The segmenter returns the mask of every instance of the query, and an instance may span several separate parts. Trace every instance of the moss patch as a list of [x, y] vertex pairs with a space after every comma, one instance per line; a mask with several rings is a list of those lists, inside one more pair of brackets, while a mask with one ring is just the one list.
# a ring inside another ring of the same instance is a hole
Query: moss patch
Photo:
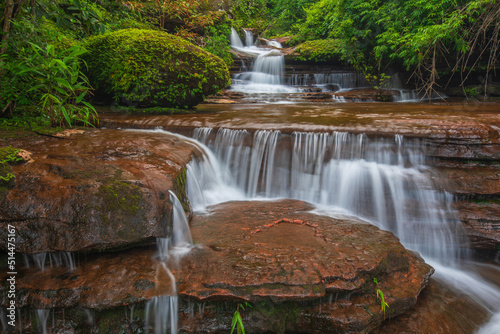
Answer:
[[190, 207], [189, 200], [187, 194], [187, 183], [186, 176], [187, 176], [185, 167], [184, 167], [176, 178], [174, 182], [174, 191], [176, 195], [181, 203], [185, 212], [190, 212]]
[[140, 187], [121, 181], [109, 181], [99, 187], [97, 195], [102, 199], [102, 205], [103, 215], [112, 212], [129, 215], [135, 215], [138, 213], [142, 199], [142, 192]]
[[2, 189], [0, 192], [0, 197], [4, 196], [8, 193], [8, 189], [12, 189], [15, 185], [15, 176], [11, 167], [11, 165], [24, 161], [18, 155], [19, 149], [9, 146], [7, 147], [0, 147], [0, 186]]
[[290, 60], [301, 61], [324, 62], [340, 62], [341, 56], [339, 49], [339, 44], [338, 40], [332, 39], [325, 39], [323, 40], [319, 40], [307, 41], [297, 46], [295, 52], [299, 55], [293, 55], [289, 56]]
[[107, 34], [91, 37], [85, 42], [85, 46], [89, 51], [83, 57], [87, 63], [89, 70], [88, 75], [93, 85], [98, 91], [114, 98], [119, 104], [137, 107], [161, 107], [188, 108], [198, 104], [207, 96], [215, 93], [227, 86], [230, 82], [230, 77], [226, 64], [218, 57], [178, 37], [160, 31], [136, 29], [126, 29]]

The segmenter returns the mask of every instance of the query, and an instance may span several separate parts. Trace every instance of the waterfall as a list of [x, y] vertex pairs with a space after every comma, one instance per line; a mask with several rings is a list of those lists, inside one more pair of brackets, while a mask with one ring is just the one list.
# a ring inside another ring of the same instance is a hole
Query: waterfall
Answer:
[[157, 246], [157, 253], [156, 257], [160, 260], [159, 269], [165, 272], [172, 283], [172, 287], [173, 295], [166, 295], [154, 297], [147, 301], [145, 307], [145, 333], [164, 334], [168, 332], [172, 334], [176, 334], [178, 326], [178, 298], [176, 290], [176, 281], [174, 276], [167, 266], [167, 262], [173, 255], [174, 261], [191, 250], [193, 243], [187, 219], [182, 204], [173, 192], [169, 190], [169, 198], [173, 208], [172, 217], [172, 227], [171, 231], [167, 228], [167, 237], [163, 238], [157, 238], [156, 242]]
[[243, 48], [243, 44], [237, 32], [234, 28], [231, 28], [230, 42], [232, 47], [241, 48]]
[[74, 271], [76, 268], [76, 262], [74, 253], [70, 252], [62, 252], [56, 253], [42, 252], [44, 253], [27, 254], [23, 254], [25, 266], [29, 269], [31, 261], [35, 266], [35, 267], [43, 272], [44, 272], [47, 265], [52, 268], [53, 267], [67, 267], [70, 271]]
[[167, 296], [154, 297], [146, 303], [145, 312], [145, 320], [146, 333], [161, 334], [169, 333], [173, 334], [177, 334], [178, 314], [178, 296]]
[[42, 334], [46, 334], [48, 333], [47, 326], [48, 319], [50, 314], [50, 310], [48, 309], [37, 309], [36, 311], [36, 315], [38, 327], [38, 332]]
[[231, 90], [249, 93], [288, 93], [298, 91], [294, 88], [283, 85], [284, 79], [284, 56], [278, 49], [265, 48], [261, 48], [254, 45], [253, 36], [251, 30], [244, 30], [245, 38], [245, 47], [239, 38], [237, 32], [233, 29], [231, 35], [231, 47], [240, 53], [254, 59], [250, 71], [242, 67], [242, 71], [234, 76]]
[[[307, 201], [323, 207], [337, 207], [372, 222], [381, 228], [392, 231], [399, 236], [405, 245], [431, 257], [453, 261], [459, 257], [456, 247], [458, 231], [454, 212], [451, 207], [452, 195], [437, 191], [432, 181], [425, 173], [425, 159], [416, 146], [402, 145], [402, 138], [371, 140], [364, 135], [354, 135], [343, 132], [323, 133], [310, 133], [296, 132], [289, 136], [283, 135], [278, 131], [258, 131], [252, 136], [248, 132], [220, 129], [212, 140], [205, 129], [194, 135], [215, 153], [218, 162], [224, 171], [224, 186], [239, 189], [249, 198], [292, 198]], [[206, 185], [204, 196], [208, 197], [217, 192], [214, 188], [220, 185]], [[203, 175], [203, 171], [197, 166], [200, 162], [193, 161], [190, 166], [197, 169], [197, 175]], [[205, 199], [206, 203], [215, 204], [217, 199]], [[192, 180], [191, 173], [188, 183], [200, 183]], [[284, 149], [287, 141], [292, 149]], [[251, 144], [244, 145], [245, 140]]]
[[249, 47], [253, 46], [254, 43], [253, 38], [253, 34], [251, 30], [245, 29], [244, 28], [245, 39], [245, 43], [247, 47]]
[[461, 267], [461, 263], [468, 258], [468, 254], [458, 246], [465, 237], [453, 206], [452, 195], [438, 189], [432, 178], [428, 176], [429, 169], [419, 143], [407, 141], [400, 134], [392, 138], [371, 139], [364, 135], [355, 135], [344, 132], [322, 133], [311, 133], [297, 132], [287, 136], [277, 131], [258, 131], [252, 135], [248, 131], [220, 129], [215, 133], [209, 128], [195, 130], [195, 138], [204, 143], [200, 147], [207, 150], [203, 158], [190, 161], [187, 182], [189, 199], [197, 203], [196, 210], [227, 200], [221, 193], [240, 194], [230, 199], [291, 198], [304, 200], [317, 205], [316, 213], [335, 215], [339, 212], [358, 216], [397, 235], [405, 246], [419, 252], [436, 270], [435, 277], [445, 282], [451, 287], [481, 302], [493, 315], [491, 320], [480, 329], [479, 334], [495, 334], [500, 324], [500, 289]]
[[156, 242], [157, 244], [157, 257], [163, 261], [167, 261], [170, 255], [176, 255], [188, 253], [193, 244], [188, 222], [182, 205], [177, 197], [173, 192], [169, 190], [170, 200], [173, 206], [172, 219], [172, 229], [170, 235], [164, 238], [157, 238]]

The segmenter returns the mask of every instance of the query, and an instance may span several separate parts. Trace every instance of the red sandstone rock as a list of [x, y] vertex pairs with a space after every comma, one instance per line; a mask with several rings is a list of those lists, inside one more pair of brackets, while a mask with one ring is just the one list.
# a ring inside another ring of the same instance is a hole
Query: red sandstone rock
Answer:
[[[157, 296], [174, 294], [171, 280], [163, 264], [153, 259], [153, 252], [149, 250], [140, 250], [136, 249], [127, 252], [107, 254], [87, 259], [73, 271], [63, 267], [57, 268], [48, 268], [44, 273], [35, 268], [24, 269], [18, 264], [18, 273], [16, 279], [16, 307], [30, 307], [40, 309], [68, 308], [75, 307], [97, 309], [104, 309], [141, 302]], [[6, 306], [8, 302], [6, 293], [2, 293], [2, 305]], [[6, 270], [0, 274], [0, 278], [4, 283], [7, 277]], [[2, 290], [7, 287], [2, 286]]]
[[[380, 305], [376, 300], [374, 278], [379, 280], [378, 288], [384, 291], [385, 297], [390, 306], [386, 311], [385, 318], [393, 317], [413, 306], [433, 270], [416, 254], [406, 251], [392, 234], [357, 219], [345, 217], [335, 219], [308, 213], [312, 208], [308, 203], [291, 200], [269, 202], [228, 202], [213, 207], [208, 215], [194, 216], [191, 225], [194, 242], [204, 247], [194, 250], [183, 260], [182, 266], [173, 273], [184, 282], [178, 288], [180, 297], [199, 302], [248, 301], [256, 305], [251, 312], [258, 312], [259, 302], [272, 303], [277, 313], [284, 312], [281, 308], [288, 302], [299, 302], [303, 305], [293, 319], [279, 318], [281, 329], [309, 333], [319, 333], [322, 328], [328, 328], [327, 332], [368, 331], [378, 326], [384, 318]], [[278, 320], [268, 316], [268, 327], [258, 329], [264, 331], [277, 324]], [[197, 327], [191, 324], [190, 331], [197, 332], [204, 324], [203, 320]], [[329, 299], [337, 300], [330, 304]]]
[[[171, 205], [168, 199], [168, 190], [175, 189], [175, 179], [195, 151], [193, 147], [174, 136], [156, 133], [109, 130], [95, 130], [78, 135], [72, 139], [43, 138], [36, 141], [20, 143], [20, 147], [32, 152], [34, 163], [12, 166], [17, 185], [0, 199], [0, 238], [6, 240], [7, 224], [15, 225], [16, 229], [16, 251], [30, 253], [58, 251], [83, 251], [125, 247], [152, 242], [156, 236], [165, 236], [170, 220]], [[0, 247], [4, 249], [8, 246], [3, 242]]]
[[[311, 214], [312, 205], [293, 199], [269, 202], [229, 202], [213, 207], [208, 215], [195, 216], [192, 221], [192, 234], [197, 246], [179, 260], [171, 260], [168, 264], [177, 282], [177, 290], [181, 301], [180, 330], [184, 332], [227, 332], [234, 309], [239, 302], [248, 301], [253, 305], [244, 312], [246, 330], [253, 332], [274, 332], [293, 331], [305, 333], [342, 332], [368, 332], [379, 326], [383, 320], [397, 316], [413, 306], [433, 271], [418, 255], [405, 250], [394, 235], [354, 218], [342, 216], [333, 218]], [[154, 250], [136, 250], [89, 257], [72, 273], [64, 268], [49, 268], [44, 273], [29, 269], [20, 269], [16, 281], [18, 307], [49, 308], [88, 308], [100, 310], [138, 303], [157, 296], [173, 294], [171, 281], [163, 265], [153, 259]], [[382, 291], [389, 306], [384, 314], [374, 292], [377, 288]], [[193, 317], [187, 309], [188, 300], [191, 305], [203, 305], [203, 312]], [[3, 306], [7, 302], [5, 293], [1, 293]], [[372, 278], [377, 278], [379, 284], [375, 285]]]
[[361, 102], [371, 102], [375, 101], [384, 102], [391, 102], [394, 100], [394, 96], [399, 96], [401, 92], [394, 90], [380, 90], [369, 88], [362, 89], [356, 89], [345, 91], [335, 93], [334, 96], [338, 97], [342, 97], [347, 100]]
[[481, 249], [498, 250], [498, 246], [500, 245], [500, 204], [498, 200], [492, 201], [485, 200], [481, 201], [473, 202], [462, 201], [455, 204], [459, 212], [460, 218], [464, 224], [466, 232], [469, 238], [472, 248]]
[[436, 279], [431, 278], [429, 286], [422, 292], [416, 305], [408, 312], [394, 319], [391, 319], [383, 323], [382, 326], [372, 333], [376, 334], [397, 333], [418, 334], [453, 333], [474, 333], [488, 318], [489, 312], [468, 297], [458, 292], [451, 289]]

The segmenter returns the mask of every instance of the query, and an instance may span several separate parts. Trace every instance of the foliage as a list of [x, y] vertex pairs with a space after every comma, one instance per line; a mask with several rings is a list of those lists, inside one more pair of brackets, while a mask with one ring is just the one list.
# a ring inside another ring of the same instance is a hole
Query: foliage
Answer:
[[234, 15], [235, 24], [234, 25], [237, 30], [241, 30], [241, 28], [249, 28], [253, 29], [267, 37], [285, 34], [293, 34], [297, 32], [295, 28], [299, 23], [303, 22], [306, 16], [305, 8], [318, 1], [316, 0], [253, 0], [249, 1], [239, 0], [233, 0], [231, 10]]
[[42, 114], [47, 116], [53, 126], [65, 123], [70, 127], [79, 122], [90, 126], [97, 118], [97, 114], [93, 106], [83, 100], [89, 92], [90, 86], [86, 77], [79, 69], [80, 61], [78, 57], [86, 51], [79, 44], [64, 50], [59, 50], [52, 45], [42, 47], [30, 42], [31, 50], [21, 57], [20, 61], [7, 63], [5, 69], [10, 72], [12, 89], [6, 93], [10, 99], [16, 99], [21, 103], [30, 103], [39, 105]]
[[59, 27], [64, 27], [68, 29], [77, 29], [79, 37], [83, 37], [98, 34], [103, 34], [106, 30], [106, 26], [104, 19], [106, 11], [97, 4], [90, 2], [77, 0], [73, 0], [71, 6], [69, 6], [54, 19]]
[[377, 90], [386, 89], [388, 88], [388, 81], [390, 78], [390, 76], [385, 74], [386, 73], [381, 73], [377, 75], [373, 74], [367, 74], [365, 75], [365, 79], [370, 86]]
[[232, 64], [233, 60], [228, 41], [228, 37], [231, 33], [232, 22], [226, 18], [225, 14], [219, 23], [215, 26], [208, 27], [206, 30], [206, 34], [203, 38], [201, 46], [206, 50], [221, 58], [229, 67]]
[[[497, 58], [499, 45], [498, 39], [500, 30], [498, 23], [500, 16], [500, 7], [497, 0], [429, 0], [425, 1], [415, 0], [411, 1], [391, 0], [387, 1], [377, 0], [360, 1], [330, 0], [320, 0], [306, 10], [307, 16], [306, 20], [296, 28], [300, 31], [300, 39], [304, 40], [326, 38], [335, 38], [339, 40], [343, 59], [365, 74], [383, 71], [384, 67], [394, 62], [398, 65], [405, 66], [407, 70], [414, 70], [415, 77], [419, 79], [427, 94], [431, 93], [439, 75], [436, 69], [440, 67], [458, 69], [453, 64], [460, 63], [469, 64], [465, 59], [469, 60], [473, 51], [492, 69]], [[485, 46], [490, 52], [483, 56]]]
[[[386, 307], [390, 307], [389, 306], [385, 301], [384, 295], [382, 291], [380, 289], [376, 289], [376, 296], [377, 300], [380, 299], [381, 307], [382, 312], [383, 311], [384, 316], [385, 318], [385, 313]], [[377, 285], [379, 284], [377, 279], [375, 278], [373, 278], [374, 283]]]
[[307, 41], [298, 45], [296, 48], [296, 52], [300, 54], [296, 58], [296, 60], [309, 61], [322, 62], [326, 62], [339, 61], [341, 57], [341, 53], [339, 50], [339, 41], [332, 39], [326, 39], [320, 40]]
[[141, 2], [139, 1], [128, 2], [132, 9], [139, 14], [139, 16], [148, 20], [151, 25], [183, 38], [222, 58], [229, 66], [232, 62], [228, 41], [232, 21], [228, 19], [227, 14], [223, 9], [227, 7], [224, 1], [192, 0], [184, 0], [178, 1], [170, 0]]
[[7, 146], [9, 147], [4, 147], [0, 148], [0, 164], [13, 164], [17, 162], [22, 161], [22, 158], [17, 155], [20, 151], [20, 149], [14, 148], [11, 146]]
[[159, 106], [163, 107], [186, 108], [196, 105], [204, 99], [207, 95], [215, 93], [230, 83], [229, 71], [221, 59], [178, 37], [160, 31], [133, 29], [126, 29], [111, 33], [89, 38], [85, 44], [89, 52], [82, 56], [87, 62], [89, 69], [89, 77], [95, 85], [97, 89], [111, 96], [120, 104], [125, 104], [130, 106], [149, 107]]
[[231, 330], [230, 334], [232, 334], [233, 333], [235, 328], [236, 328], [238, 334], [245, 334], [245, 331], [242, 318], [239, 309], [245, 310], [245, 307], [251, 307], [251, 305], [246, 302], [243, 304], [238, 304], [237, 309], [234, 313], [232, 320], [231, 329]]
[[11, 180], [15, 179], [13, 172], [12, 174], [12, 169], [9, 165], [15, 164], [23, 160], [18, 154], [21, 150], [9, 146], [0, 148], [0, 187], [8, 186]]

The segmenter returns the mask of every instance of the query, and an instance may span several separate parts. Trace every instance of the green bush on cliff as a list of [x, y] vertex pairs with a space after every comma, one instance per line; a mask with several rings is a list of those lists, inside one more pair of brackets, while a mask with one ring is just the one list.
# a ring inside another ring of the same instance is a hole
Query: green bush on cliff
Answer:
[[298, 45], [296, 48], [296, 53], [300, 54], [293, 59], [304, 61], [327, 62], [336, 61], [340, 61], [341, 57], [341, 53], [339, 49], [339, 41], [335, 39], [324, 39], [318, 40], [307, 41]]
[[182, 39], [164, 32], [150, 30], [126, 29], [107, 34], [90, 37], [84, 44], [89, 51], [83, 57], [88, 66], [88, 75], [94, 87], [99, 91], [113, 97], [118, 103], [146, 107], [158, 106], [184, 108], [191, 107], [201, 102], [208, 95], [216, 93], [230, 83], [230, 76], [226, 65], [221, 59]]

